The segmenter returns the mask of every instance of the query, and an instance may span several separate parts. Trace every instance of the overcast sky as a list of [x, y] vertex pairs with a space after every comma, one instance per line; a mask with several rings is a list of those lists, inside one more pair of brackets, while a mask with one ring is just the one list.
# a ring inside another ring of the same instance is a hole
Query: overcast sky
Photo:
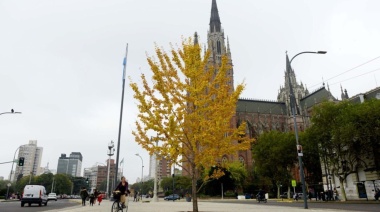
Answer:
[[[25, 144], [30, 140], [38, 140], [38, 146], [44, 147], [41, 167], [49, 164], [49, 169], [57, 169], [58, 159], [61, 153], [81, 152], [83, 156], [83, 168], [89, 167], [98, 162], [104, 163], [107, 158], [107, 144], [112, 140], [117, 141], [122, 85], [122, 64], [126, 43], [129, 43], [127, 74], [135, 81], [139, 81], [139, 75], [150, 71], [146, 61], [146, 54], [154, 55], [154, 42], [168, 50], [171, 44], [181, 43], [182, 37], [192, 36], [197, 30], [201, 43], [206, 43], [212, 0], [43, 0], [0, 0], [0, 113], [14, 109], [22, 115], [0, 115], [0, 162], [11, 161], [18, 146]], [[380, 39], [380, 1], [374, 0], [317, 0], [313, 1], [293, 0], [217, 0], [219, 12], [225, 35], [229, 37], [234, 67], [235, 84], [245, 80], [247, 86], [242, 97], [260, 99], [276, 100], [279, 87], [284, 84], [285, 52], [291, 57], [302, 51], [329, 51], [326, 55], [304, 54], [292, 62], [298, 81], [302, 81], [312, 91], [322, 86], [322, 78], [329, 83], [332, 94], [340, 99], [340, 83], [350, 96], [373, 89], [380, 83]], [[126, 85], [123, 125], [121, 139], [120, 159], [125, 158], [124, 173], [132, 184], [141, 176], [141, 160], [135, 154], [142, 154], [144, 162], [144, 175], [148, 174], [149, 154], [135, 143], [132, 134], [137, 111], [130, 87]], [[0, 176], [9, 177], [11, 164], [0, 165]], [[355, 69], [349, 70], [369, 61], [370, 62]]]

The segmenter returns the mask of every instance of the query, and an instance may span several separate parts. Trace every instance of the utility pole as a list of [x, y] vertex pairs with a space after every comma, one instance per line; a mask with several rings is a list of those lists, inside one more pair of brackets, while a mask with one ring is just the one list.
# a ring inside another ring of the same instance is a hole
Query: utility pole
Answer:
[[[110, 196], [109, 187], [110, 170], [110, 167], [111, 163], [110, 165], [111, 156], [115, 155], [114, 154], [114, 143], [112, 140], [108, 145], [108, 154], [107, 154], [109, 157], [108, 162], [107, 181], [107, 186], [106, 190], [107, 198]], [[117, 171], [116, 172], [117, 174]]]

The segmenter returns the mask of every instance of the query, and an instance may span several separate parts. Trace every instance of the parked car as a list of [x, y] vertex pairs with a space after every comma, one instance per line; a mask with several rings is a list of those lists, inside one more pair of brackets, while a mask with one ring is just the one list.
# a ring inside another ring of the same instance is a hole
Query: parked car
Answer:
[[[303, 193], [298, 193], [298, 199], [303, 199]], [[308, 195], [306, 195], [306, 198], [308, 198]]]
[[[284, 192], [284, 193], [280, 195], [280, 198], [285, 199], [289, 198], [288, 197], [288, 192]], [[290, 192], [290, 198], [293, 198], [294, 193], [292, 192]]]
[[57, 201], [57, 197], [56, 193], [49, 193], [48, 198], [49, 202], [50, 200], [54, 200]]
[[169, 200], [167, 201], [172, 200], [180, 200], [180, 196], [178, 194], [174, 194], [174, 197], [173, 194], [170, 195], [165, 197], [164, 196], [164, 200]]
[[27, 202], [28, 206], [31, 206], [31, 204], [38, 204], [40, 207], [43, 203], [46, 207], [48, 201], [48, 197], [46, 194], [46, 190], [44, 186], [38, 185], [26, 185], [24, 188], [23, 194], [21, 198], [21, 207], [25, 207], [24, 206]]

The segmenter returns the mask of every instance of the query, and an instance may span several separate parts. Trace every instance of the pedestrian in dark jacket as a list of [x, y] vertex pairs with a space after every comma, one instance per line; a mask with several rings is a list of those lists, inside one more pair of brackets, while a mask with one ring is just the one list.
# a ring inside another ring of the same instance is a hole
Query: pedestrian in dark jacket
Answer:
[[93, 193], [91, 193], [89, 197], [90, 199], [90, 206], [93, 206], [95, 201], [95, 194]]
[[86, 189], [84, 188], [86, 187], [82, 187], [81, 192], [80, 190], [80, 194], [82, 201], [82, 206], [85, 206], [86, 204], [86, 198], [88, 197], [88, 193]]

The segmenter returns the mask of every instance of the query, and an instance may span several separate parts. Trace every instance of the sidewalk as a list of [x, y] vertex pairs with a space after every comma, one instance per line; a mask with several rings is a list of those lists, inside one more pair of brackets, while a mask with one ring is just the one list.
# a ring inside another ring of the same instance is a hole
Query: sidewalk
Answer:
[[[264, 203], [252, 204], [230, 204], [213, 202], [203, 201], [198, 201], [198, 208], [200, 212], [253, 212], [251, 211], [260, 212], [265, 212], [269, 211], [274, 212], [299, 212], [306, 210], [302, 208], [290, 207], [272, 206]], [[129, 201], [128, 212], [192, 212], [192, 202], [178, 201], [174, 202], [170, 201], [165, 201], [161, 199], [159, 202], [137, 202]], [[78, 202], [78, 206], [63, 209], [59, 210], [52, 210], [48, 212], [52, 212], [95, 212], [100, 212], [111, 211], [112, 202], [108, 200], [104, 200], [100, 205], [89, 206], [89, 204], [85, 204], [87, 205], [82, 207], [80, 201], [72, 200]], [[340, 212], [343, 210], [317, 209], [308, 209], [308, 211], [322, 212]]]

